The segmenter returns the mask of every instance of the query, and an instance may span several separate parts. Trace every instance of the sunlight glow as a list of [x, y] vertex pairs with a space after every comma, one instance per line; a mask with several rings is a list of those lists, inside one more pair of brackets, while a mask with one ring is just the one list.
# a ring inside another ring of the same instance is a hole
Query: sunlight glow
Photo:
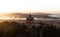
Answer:
[[46, 12], [55, 13], [59, 13], [60, 11], [60, 0], [0, 0], [0, 13], [7, 13], [5, 12], [9, 13], [12, 12], [10, 13], [15, 12], [24, 12], [22, 13], [26, 12], [24, 13], [31, 12]]
[[6, 17], [0, 17], [0, 19], [1, 19], [10, 20], [8, 19], [12, 20], [14, 18]]
[[2, 17], [0, 17], [0, 19], [5, 20], [26, 20], [26, 18], [22, 18], [16, 17], [18, 18], [14, 17], [10, 17], [4, 16]]

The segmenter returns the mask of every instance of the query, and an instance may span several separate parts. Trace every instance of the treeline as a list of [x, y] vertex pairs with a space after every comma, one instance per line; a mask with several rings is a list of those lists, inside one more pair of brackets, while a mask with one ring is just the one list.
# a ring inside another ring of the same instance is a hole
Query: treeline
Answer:
[[[1, 23], [0, 24], [0, 37], [40, 37], [41, 33], [40, 35], [41, 27], [42, 29], [44, 24], [45, 26], [45, 24], [40, 22], [41, 24], [39, 25], [43, 25], [36, 28], [34, 27], [36, 26], [32, 26], [32, 28], [28, 28], [27, 25], [23, 24], [25, 23], [20, 24], [14, 21], [12, 22], [5, 21]], [[60, 37], [60, 28], [56, 28], [53, 26], [46, 26], [43, 31], [42, 34], [43, 32], [43, 37]]]

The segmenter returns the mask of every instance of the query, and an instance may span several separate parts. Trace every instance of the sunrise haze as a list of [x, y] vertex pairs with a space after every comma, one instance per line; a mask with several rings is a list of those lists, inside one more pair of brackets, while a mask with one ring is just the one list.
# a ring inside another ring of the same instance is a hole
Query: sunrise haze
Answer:
[[48, 13], [59, 14], [60, 12], [60, 0], [0, 0], [0, 13], [11, 13], [15, 12], [13, 13], [19, 12], [23, 13], [34, 12], [39, 12]]

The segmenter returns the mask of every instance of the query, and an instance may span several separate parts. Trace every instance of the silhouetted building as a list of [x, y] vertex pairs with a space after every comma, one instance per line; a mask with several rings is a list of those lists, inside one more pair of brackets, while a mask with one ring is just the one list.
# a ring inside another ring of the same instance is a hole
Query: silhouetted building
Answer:
[[30, 13], [26, 19], [26, 24], [28, 28], [33, 28], [34, 25], [35, 29], [37, 27], [40, 25], [37, 21], [36, 23], [34, 18]]
[[34, 22], [34, 18], [30, 13], [26, 19], [26, 23], [30, 24]]

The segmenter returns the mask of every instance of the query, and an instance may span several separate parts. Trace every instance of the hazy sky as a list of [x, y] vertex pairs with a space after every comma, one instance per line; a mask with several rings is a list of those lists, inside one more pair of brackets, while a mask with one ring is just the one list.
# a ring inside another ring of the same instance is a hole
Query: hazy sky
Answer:
[[26, 12], [24, 13], [29, 12], [44, 12], [49, 13], [47, 12], [52, 13], [59, 13], [60, 11], [60, 0], [0, 0], [0, 13], [4, 13], [9, 12], [7, 13], [12, 12]]

